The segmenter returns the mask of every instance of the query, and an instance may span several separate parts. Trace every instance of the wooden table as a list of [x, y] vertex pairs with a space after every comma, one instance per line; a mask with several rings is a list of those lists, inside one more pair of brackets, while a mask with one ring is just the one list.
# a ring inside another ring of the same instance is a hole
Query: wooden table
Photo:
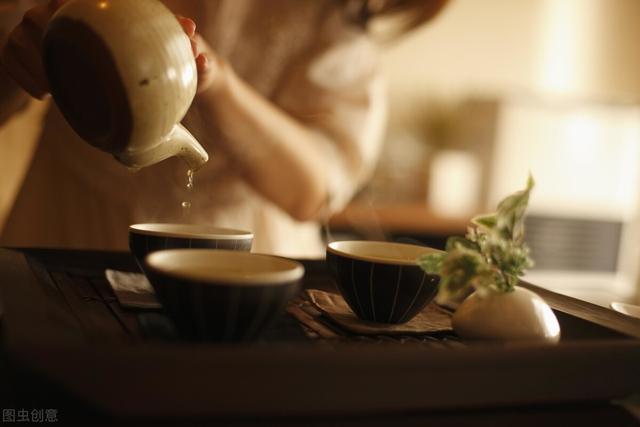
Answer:
[[[103, 277], [105, 267], [133, 271], [137, 268], [128, 253], [45, 250], [0, 250], [0, 282], [5, 308], [0, 364], [2, 408], [56, 408], [61, 421], [114, 423], [118, 422], [219, 423], [223, 425], [376, 425], [474, 425], [637, 425], [637, 419], [612, 401], [640, 392], [640, 322], [606, 309], [531, 286], [553, 306], [561, 324], [563, 339], [557, 347], [533, 343], [467, 343], [463, 346], [357, 342], [347, 339], [334, 341], [308, 340], [294, 320], [286, 316], [261, 341], [248, 344], [199, 344], [152, 339], [141, 330], [140, 312], [120, 308]], [[321, 261], [305, 261], [304, 288], [333, 288]]]
[[463, 217], [456, 218], [442, 216], [434, 212], [424, 203], [386, 203], [368, 204], [362, 202], [350, 204], [342, 211], [332, 217], [329, 224], [333, 229], [346, 230], [352, 229], [373, 232], [380, 231], [387, 232], [445, 236], [464, 234], [471, 218]]
[[456, 235], [463, 236], [466, 232], [470, 217], [448, 217], [437, 214], [424, 203], [380, 203], [368, 204], [361, 201], [350, 204], [342, 211], [332, 216], [328, 224], [328, 230], [334, 235], [352, 236], [369, 240], [382, 240], [417, 243], [441, 249], [445, 247], [446, 241], [449, 236]]

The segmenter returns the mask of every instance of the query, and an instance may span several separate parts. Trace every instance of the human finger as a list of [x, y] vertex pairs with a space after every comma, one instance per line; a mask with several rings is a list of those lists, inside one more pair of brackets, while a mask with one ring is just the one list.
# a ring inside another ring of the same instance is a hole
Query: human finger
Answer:
[[40, 99], [48, 90], [48, 86], [41, 59], [39, 42], [29, 35], [27, 30], [22, 26], [18, 26], [11, 34], [6, 43], [2, 53], [2, 61], [7, 72], [15, 80], [29, 93]]
[[0, 64], [5, 70], [8, 75], [31, 96], [38, 99], [42, 99], [46, 97], [48, 93], [48, 87], [42, 82], [36, 82], [34, 77], [20, 61], [6, 50], [5, 49], [0, 57]]
[[178, 15], [176, 15], [176, 19], [177, 18], [185, 33], [191, 38], [195, 35], [196, 27], [196, 23], [192, 19], [188, 18]]
[[19, 25], [11, 31], [2, 50], [0, 59], [6, 72], [31, 95], [37, 98], [42, 98], [48, 93], [48, 85], [41, 59], [41, 44], [45, 29], [51, 17], [67, 0], [51, 0], [46, 3], [30, 8], [24, 15]]
[[195, 57], [197, 69], [199, 74], [207, 72], [209, 66], [209, 62], [208, 57], [204, 54], [199, 54], [196, 58]]

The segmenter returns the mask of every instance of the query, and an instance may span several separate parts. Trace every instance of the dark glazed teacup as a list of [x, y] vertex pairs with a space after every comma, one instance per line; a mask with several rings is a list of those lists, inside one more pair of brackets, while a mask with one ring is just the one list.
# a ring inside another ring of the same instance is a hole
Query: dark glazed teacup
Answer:
[[144, 224], [136, 224], [129, 226], [129, 247], [140, 267], [144, 270], [144, 259], [150, 253], [158, 250], [184, 248], [224, 249], [250, 252], [253, 240], [253, 234], [247, 231], [198, 225], [163, 223], [146, 223]]
[[423, 255], [438, 250], [422, 246], [398, 243], [367, 241], [337, 241], [329, 244], [326, 251], [326, 261], [339, 290], [351, 309], [360, 319], [374, 322], [395, 324], [407, 322], [417, 315], [438, 293], [439, 276], [427, 274], [417, 265], [417, 259]]
[[280, 257], [235, 251], [190, 249], [156, 251], [148, 256], [145, 261], [147, 275], [165, 312], [174, 322], [182, 338], [199, 341], [240, 341], [256, 339], [283, 312], [288, 301], [295, 295], [305, 270], [300, 263]]

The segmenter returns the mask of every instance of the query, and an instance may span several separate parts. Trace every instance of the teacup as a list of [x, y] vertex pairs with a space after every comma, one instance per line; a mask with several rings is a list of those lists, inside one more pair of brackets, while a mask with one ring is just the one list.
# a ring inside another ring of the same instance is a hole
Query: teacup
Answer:
[[150, 253], [157, 250], [181, 248], [198, 248], [221, 249], [244, 251], [250, 252], [253, 240], [253, 234], [247, 231], [198, 225], [167, 223], [142, 223], [129, 226], [129, 247], [140, 267], [144, 270], [144, 259]]
[[295, 295], [304, 272], [303, 266], [298, 262], [274, 256], [235, 251], [191, 249], [175, 249], [155, 252], [147, 256], [145, 260], [147, 275], [166, 313], [173, 321], [182, 337], [190, 340], [209, 341], [238, 341], [256, 339], [283, 311], [288, 301]]
[[417, 259], [424, 255], [438, 250], [422, 246], [399, 243], [372, 241], [337, 241], [329, 244], [326, 250], [326, 261], [340, 292], [352, 310], [360, 319], [374, 322], [395, 324], [407, 322], [417, 315], [438, 294], [439, 276], [425, 273], [417, 264]]

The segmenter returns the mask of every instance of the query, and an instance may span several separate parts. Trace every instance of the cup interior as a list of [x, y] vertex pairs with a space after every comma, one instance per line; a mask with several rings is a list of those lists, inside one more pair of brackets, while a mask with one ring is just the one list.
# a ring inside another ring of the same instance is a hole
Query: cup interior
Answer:
[[235, 229], [223, 228], [192, 224], [164, 223], [143, 223], [139, 224], [134, 224], [129, 226], [129, 231], [133, 233], [155, 236], [181, 238], [191, 238], [224, 240], [225, 239], [232, 240], [253, 238], [253, 233], [246, 231]]
[[336, 255], [358, 260], [385, 264], [406, 265], [415, 265], [417, 259], [423, 255], [430, 253], [437, 252], [437, 250], [432, 248], [417, 245], [391, 242], [375, 241], [336, 241], [328, 244], [327, 251]]
[[195, 249], [174, 249], [155, 252], [147, 256], [145, 260], [147, 267], [153, 270], [157, 273], [206, 284], [220, 283], [252, 286], [286, 284], [300, 279], [304, 273], [304, 267], [296, 261], [274, 256], [235, 251], [223, 250]]

